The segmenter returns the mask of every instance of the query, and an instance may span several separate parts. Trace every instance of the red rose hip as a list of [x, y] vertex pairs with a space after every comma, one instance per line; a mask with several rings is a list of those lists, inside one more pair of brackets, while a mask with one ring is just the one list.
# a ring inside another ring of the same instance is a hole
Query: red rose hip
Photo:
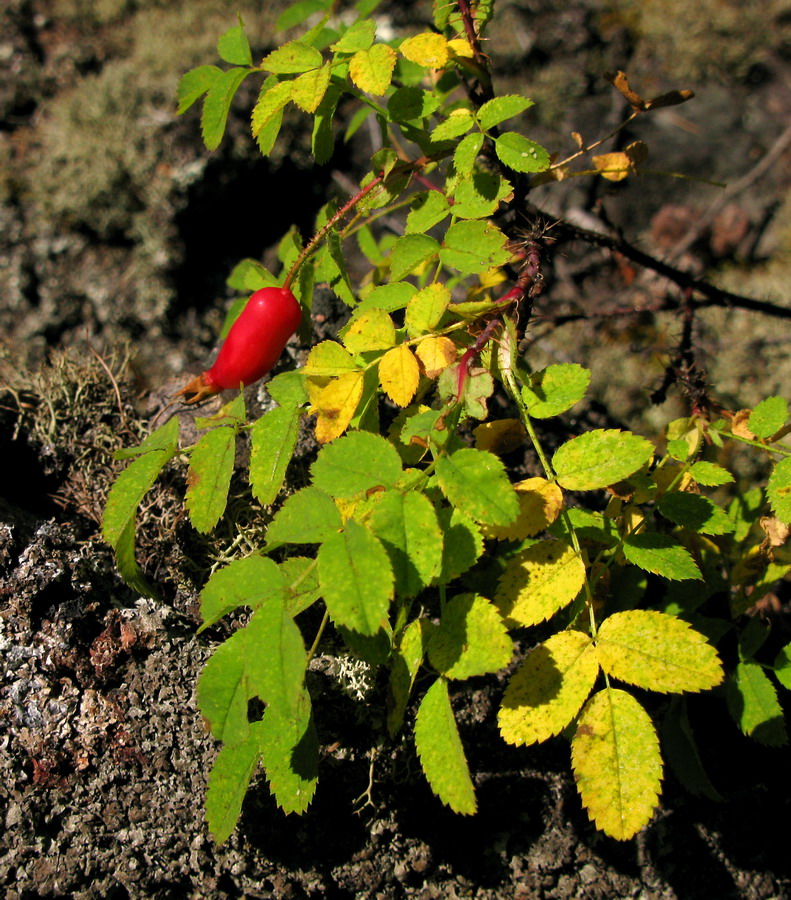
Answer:
[[291, 335], [297, 330], [301, 321], [301, 309], [292, 292], [286, 288], [268, 287], [256, 291], [232, 326], [213, 366], [199, 375], [176, 394], [188, 396], [187, 403], [196, 403], [224, 389], [237, 389], [255, 382], [274, 367]]

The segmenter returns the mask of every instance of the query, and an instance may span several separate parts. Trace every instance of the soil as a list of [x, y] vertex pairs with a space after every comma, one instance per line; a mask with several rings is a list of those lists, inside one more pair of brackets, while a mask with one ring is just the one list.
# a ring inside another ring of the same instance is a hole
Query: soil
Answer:
[[[702, 704], [696, 721], [702, 759], [724, 802], [693, 797], [666, 771], [662, 806], [636, 840], [621, 844], [596, 832], [582, 809], [570, 773], [568, 745], [560, 738], [530, 750], [505, 746], [494, 722], [502, 685], [498, 678], [466, 681], [452, 696], [480, 803], [476, 817], [454, 816], [430, 793], [408, 741], [394, 744], [380, 738], [375, 684], [364, 718], [328, 672], [334, 660], [331, 646], [310, 670], [321, 744], [320, 782], [315, 801], [303, 817], [281, 815], [260, 777], [247, 797], [240, 824], [225, 846], [212, 844], [201, 811], [207, 774], [218, 749], [195, 708], [195, 683], [205, 661], [233, 623], [199, 634], [197, 597], [207, 571], [234, 532], [199, 538], [181, 516], [184, 471], [176, 461], [148, 497], [138, 532], [138, 558], [162, 597], [142, 599], [124, 586], [98, 530], [104, 498], [118, 467], [112, 452], [139, 440], [164, 399], [205, 364], [231, 294], [223, 282], [238, 259], [249, 255], [275, 265], [274, 246], [291, 220], [306, 233], [325, 195], [361, 175], [371, 150], [339, 149], [327, 167], [310, 168], [304, 119], [289, 117], [280, 149], [266, 162], [250, 148], [242, 96], [221, 149], [211, 156], [201, 149], [197, 115], [175, 118], [172, 101], [179, 73], [212, 59], [215, 38], [228, 24], [225, 3], [180, 4], [10, 0], [0, 14], [0, 636], [0, 886], [9, 900], [37, 898], [456, 898], [710, 900], [791, 898], [787, 829], [791, 803], [788, 748], [764, 748], [739, 735], [721, 703]], [[622, 68], [646, 96], [694, 86], [699, 100], [636, 123], [622, 140], [646, 140], [658, 169], [745, 185], [712, 211], [719, 194], [703, 180], [645, 179], [636, 188], [577, 179], [535, 191], [535, 203], [549, 214], [639, 240], [644, 248], [734, 290], [791, 308], [787, 285], [791, 255], [791, 153], [781, 140], [791, 111], [791, 9], [777, 1], [751, 13], [735, 2], [668, 3], [665, 17], [649, 10], [662, 4], [534, 3], [501, 2], [491, 44], [500, 91], [527, 90], [538, 101], [529, 136], [569, 154], [574, 130], [589, 140], [614, 128], [625, 106], [600, 73]], [[663, 353], [677, 344], [680, 324], [649, 309], [668, 285], [603, 251], [567, 244], [547, 264], [547, 287], [525, 348], [535, 364], [572, 359], [602, 373], [582, 418], [650, 431], [657, 418], [646, 398], [662, 379]], [[697, 323], [696, 350], [720, 401], [748, 404], [790, 383], [786, 318], [712, 309]], [[335, 333], [344, 307], [323, 287], [315, 296], [313, 341]], [[381, 8], [396, 32], [427, 25], [427, 3], [392, 3]], [[278, 4], [242, 10], [251, 34], [271, 35]], [[316, 446], [306, 429], [288, 479], [298, 487]], [[779, 591], [774, 612], [780, 633], [789, 638], [788, 598]], [[294, 340], [277, 371], [293, 368], [307, 345]], [[671, 392], [659, 418], [685, 408], [681, 395]], [[625, 320], [608, 314], [631, 303], [648, 311]], [[561, 328], [551, 317], [587, 312]], [[754, 170], [772, 152], [773, 165]]]

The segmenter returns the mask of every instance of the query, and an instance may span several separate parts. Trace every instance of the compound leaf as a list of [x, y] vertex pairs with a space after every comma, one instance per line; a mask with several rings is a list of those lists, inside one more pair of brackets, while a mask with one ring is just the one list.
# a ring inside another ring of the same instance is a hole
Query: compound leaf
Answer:
[[236, 92], [244, 79], [252, 70], [247, 68], [235, 67], [224, 72], [214, 80], [206, 95], [201, 118], [201, 126], [204, 143], [208, 150], [213, 150], [218, 147], [224, 135], [227, 118], [231, 103]]
[[517, 95], [503, 95], [488, 101], [481, 106], [477, 114], [478, 120], [481, 128], [486, 131], [506, 120], [515, 117], [534, 105], [533, 101], [525, 97]]
[[314, 484], [333, 497], [347, 499], [377, 487], [392, 488], [402, 475], [402, 463], [395, 448], [383, 437], [367, 432], [353, 432], [323, 448], [310, 469]]
[[567, 542], [557, 539], [550, 539], [537, 542], [516, 554], [508, 563], [498, 583], [494, 598], [509, 627], [530, 626], [548, 619], [577, 596], [585, 581], [585, 565], [575, 550]]
[[689, 551], [670, 536], [657, 533], [639, 533], [626, 537], [622, 550], [626, 559], [643, 570], [659, 575], [670, 580], [683, 580], [688, 579], [703, 580], [700, 571]]
[[591, 378], [590, 370], [576, 364], [551, 365], [531, 376], [530, 383], [522, 388], [522, 396], [526, 403], [531, 417], [538, 418], [547, 418], [559, 415], [569, 409], [584, 397]]
[[271, 522], [267, 531], [267, 540], [269, 544], [282, 543], [291, 543], [306, 544], [323, 542], [339, 531], [342, 526], [342, 518], [335, 504], [329, 495], [315, 486], [309, 486], [289, 496]]
[[448, 601], [443, 609], [439, 627], [432, 632], [428, 647], [429, 661], [446, 678], [464, 679], [497, 671], [507, 665], [513, 654], [513, 643], [507, 632], [501, 616], [495, 606], [486, 598], [473, 594], [461, 594]]
[[731, 715], [743, 733], [768, 746], [782, 746], [788, 742], [782, 708], [778, 700], [776, 689], [760, 665], [752, 659], [739, 662], [726, 683], [726, 697]]
[[303, 813], [308, 807], [315, 793], [318, 777], [318, 738], [313, 719], [310, 698], [307, 690], [302, 687], [294, 713], [284, 712], [276, 706], [268, 706], [257, 731], [261, 758], [269, 785], [278, 805], [286, 813]]
[[599, 629], [596, 642], [596, 655], [603, 670], [613, 677], [634, 685], [659, 692], [701, 691], [714, 687], [722, 681], [722, 666], [714, 649], [703, 636], [682, 619], [653, 610], [630, 610], [613, 614], [605, 620]]
[[365, 527], [351, 518], [345, 524], [344, 530], [326, 540], [318, 551], [318, 572], [323, 595], [331, 616], [336, 623], [364, 635], [375, 635], [387, 614], [393, 594], [394, 576], [387, 552], [378, 538]]
[[632, 433], [613, 430], [596, 429], [569, 440], [555, 452], [552, 462], [559, 484], [569, 490], [591, 490], [603, 488], [629, 477], [650, 461], [653, 455], [653, 447], [649, 441]]
[[785, 424], [788, 418], [788, 403], [783, 397], [773, 396], [767, 398], [756, 405], [750, 414], [747, 423], [749, 430], [759, 439], [769, 438], [781, 429]]
[[206, 432], [198, 441], [190, 455], [190, 462], [187, 478], [186, 505], [193, 525], [200, 533], [207, 533], [213, 529], [221, 517], [225, 509], [234, 465], [236, 441], [236, 431], [234, 427], [222, 426]]
[[349, 74], [354, 84], [363, 91], [379, 96], [384, 95], [390, 85], [397, 57], [396, 52], [386, 44], [378, 43], [368, 49], [357, 51], [349, 62]]
[[420, 377], [420, 370], [416, 357], [407, 344], [401, 344], [385, 353], [379, 364], [379, 378], [383, 390], [397, 406], [405, 407], [409, 404], [416, 392]]
[[255, 554], [244, 558], [234, 560], [228, 565], [214, 572], [209, 579], [201, 592], [200, 605], [202, 622], [199, 632], [212, 625], [225, 615], [242, 605], [256, 608], [269, 598], [281, 594], [286, 588], [275, 561]]
[[419, 492], [402, 493], [396, 490], [389, 490], [384, 492], [374, 507], [370, 520], [371, 529], [382, 542], [389, 555], [393, 567], [397, 594], [402, 597], [414, 597], [433, 580], [440, 570], [443, 554], [443, 535], [433, 506], [425, 495]]
[[249, 476], [253, 494], [262, 505], [268, 506], [274, 502], [283, 485], [287, 467], [295, 449], [299, 428], [300, 410], [295, 407], [279, 407], [269, 411], [256, 421], [251, 430], [251, 453], [249, 471]]
[[620, 690], [606, 688], [590, 698], [580, 717], [572, 744], [572, 763], [579, 793], [590, 818], [598, 828], [617, 840], [628, 840], [647, 824], [658, 802], [662, 773], [662, 762], [656, 732], [649, 716], [632, 695]]
[[456, 813], [470, 815], [476, 813], [477, 805], [474, 789], [449, 697], [447, 680], [440, 677], [428, 690], [420, 704], [415, 723], [415, 743], [424, 773], [433, 792]]
[[668, 519], [676, 524], [702, 534], [715, 535], [730, 533], [735, 530], [735, 525], [726, 512], [706, 497], [696, 494], [679, 491], [674, 491], [663, 496], [657, 507], [660, 513]]
[[232, 833], [238, 821], [245, 795], [260, 758], [259, 741], [255, 734], [250, 734], [247, 739], [235, 744], [224, 744], [215, 760], [209, 775], [205, 803], [205, 813], [208, 827], [217, 845], [223, 844]]
[[787, 525], [791, 525], [791, 457], [785, 457], [778, 462], [770, 476], [767, 485], [767, 495], [775, 515]]
[[471, 448], [463, 448], [449, 455], [438, 458], [436, 462], [436, 474], [441, 489], [451, 503], [477, 522], [494, 525], [508, 525], [517, 517], [519, 510], [517, 495], [507, 477], [502, 462], [491, 453]]
[[580, 631], [565, 631], [554, 635], [530, 653], [509, 681], [498, 716], [500, 732], [506, 742], [517, 745], [538, 743], [560, 733], [579, 712], [593, 687], [599, 670], [599, 666], [591, 639]]

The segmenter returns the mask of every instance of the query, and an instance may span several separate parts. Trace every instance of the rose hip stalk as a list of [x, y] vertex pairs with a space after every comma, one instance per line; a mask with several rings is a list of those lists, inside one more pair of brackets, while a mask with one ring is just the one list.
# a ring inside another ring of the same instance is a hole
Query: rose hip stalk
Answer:
[[186, 403], [194, 404], [224, 389], [237, 389], [255, 382], [274, 367], [291, 335], [297, 330], [301, 320], [301, 309], [293, 293], [287, 288], [268, 287], [256, 291], [232, 326], [213, 366], [199, 375], [178, 392], [175, 396], [187, 396]]

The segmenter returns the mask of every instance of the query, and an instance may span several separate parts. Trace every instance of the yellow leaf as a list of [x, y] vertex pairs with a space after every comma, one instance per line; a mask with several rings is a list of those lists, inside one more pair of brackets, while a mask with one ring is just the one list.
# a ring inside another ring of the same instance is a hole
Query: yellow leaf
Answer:
[[448, 60], [448, 48], [447, 41], [439, 34], [428, 32], [416, 35], [403, 41], [399, 47], [400, 52], [410, 61], [422, 66], [430, 68], [442, 68]]
[[315, 376], [337, 376], [356, 369], [357, 367], [350, 353], [340, 344], [334, 341], [327, 340], [318, 344], [311, 349], [303, 370], [306, 375]]
[[344, 374], [330, 382], [320, 393], [315, 404], [318, 414], [316, 425], [316, 438], [321, 443], [326, 443], [338, 437], [345, 431], [354, 415], [362, 395], [364, 378], [363, 373], [358, 371]]
[[349, 74], [355, 85], [362, 90], [380, 96], [386, 92], [390, 84], [397, 57], [396, 52], [386, 44], [376, 43], [370, 49], [357, 51], [352, 57], [349, 63]]
[[599, 173], [603, 178], [615, 182], [623, 181], [632, 171], [632, 161], [626, 153], [622, 152], [614, 152], [592, 157], [592, 162]]
[[305, 385], [310, 404], [309, 414], [313, 414], [321, 393], [325, 387], [331, 382], [331, 376], [310, 376], [305, 379]]
[[657, 805], [662, 775], [662, 762], [656, 732], [649, 716], [632, 695], [620, 690], [606, 688], [592, 696], [581, 714], [572, 743], [572, 763], [579, 793], [590, 818], [598, 828], [617, 840], [628, 840], [646, 825]]
[[563, 506], [563, 494], [558, 485], [536, 476], [513, 485], [518, 495], [520, 510], [518, 518], [508, 526], [482, 526], [484, 537], [502, 540], [522, 540], [536, 535], [550, 526], [557, 518]]
[[417, 388], [420, 376], [419, 365], [414, 355], [407, 345], [402, 344], [386, 352], [379, 362], [379, 376], [382, 387], [389, 397], [399, 406], [404, 407], [408, 405], [414, 395]]
[[449, 289], [443, 284], [437, 282], [429, 285], [414, 294], [408, 303], [405, 315], [405, 323], [408, 334], [412, 337], [417, 337], [434, 329], [442, 317], [450, 302], [451, 297]]
[[486, 422], [473, 429], [476, 448], [501, 455], [511, 452], [523, 444], [526, 436], [525, 428], [518, 419], [509, 418]]
[[452, 340], [446, 337], [427, 337], [418, 344], [415, 352], [418, 358], [422, 362], [427, 377], [432, 379], [437, 377], [444, 369], [456, 362], [457, 349]]
[[495, 600], [509, 627], [528, 626], [544, 621], [576, 597], [585, 580], [585, 564], [571, 546], [561, 540], [551, 539], [538, 542], [523, 550], [510, 560], [498, 583]]
[[714, 649], [703, 636], [682, 619], [656, 611], [646, 610], [631, 610], [614, 614], [605, 620], [598, 631], [596, 646], [597, 657], [604, 671], [613, 677], [637, 686], [660, 692], [700, 691], [714, 687], [722, 681], [722, 666]]
[[512, 677], [506, 690], [498, 717], [500, 732], [506, 742], [517, 745], [541, 742], [561, 732], [580, 710], [592, 688], [598, 673], [599, 667], [590, 637], [578, 631], [565, 631], [554, 635], [530, 653]]
[[367, 351], [386, 350], [394, 346], [395, 342], [395, 326], [390, 316], [385, 310], [378, 308], [372, 308], [363, 312], [352, 320], [341, 333], [342, 340], [347, 349], [352, 353], [358, 353]]
[[474, 58], [474, 53], [472, 48], [467, 40], [462, 38], [448, 40], [447, 45], [448, 49], [452, 57], [459, 58]]

